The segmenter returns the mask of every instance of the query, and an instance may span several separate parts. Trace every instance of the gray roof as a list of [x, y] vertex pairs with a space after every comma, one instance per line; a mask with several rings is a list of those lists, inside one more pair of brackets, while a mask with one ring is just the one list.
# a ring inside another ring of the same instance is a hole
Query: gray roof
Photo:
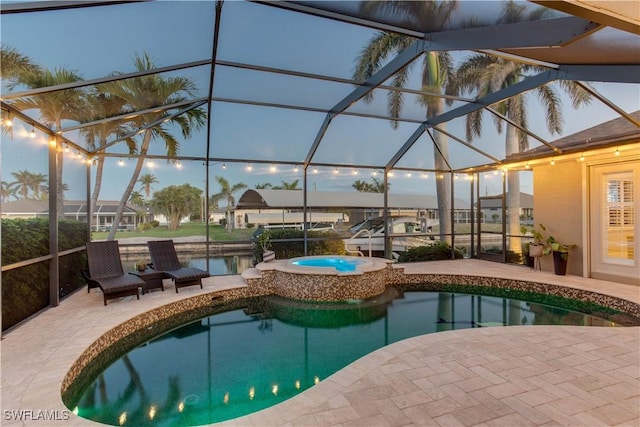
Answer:
[[[597, 148], [603, 148], [614, 145], [622, 145], [630, 143], [636, 143], [640, 141], [640, 127], [639, 127], [622, 116], [553, 141], [550, 143], [566, 152], [586, 151]], [[525, 158], [533, 156], [549, 155], [553, 153], [549, 147], [542, 145], [528, 151], [514, 154], [510, 159]], [[630, 114], [634, 119], [640, 121], [640, 109]]]
[[[19, 214], [29, 214], [48, 215], [49, 209], [49, 200], [35, 200], [21, 199], [2, 203], [2, 213]], [[70, 215], [77, 214], [86, 214], [87, 210], [86, 203], [79, 201], [64, 201], [64, 213]], [[98, 201], [94, 214], [110, 215], [114, 215], [120, 202], [114, 201]], [[146, 210], [141, 207], [127, 204], [125, 207], [125, 214], [130, 214]]]
[[[380, 193], [317, 191], [307, 192], [307, 207], [312, 208], [384, 208], [384, 195]], [[302, 208], [304, 203], [304, 191], [298, 190], [248, 189], [238, 200], [236, 208]], [[388, 207], [399, 209], [437, 209], [437, 196], [428, 195], [388, 194]], [[469, 202], [459, 199], [455, 199], [455, 208], [464, 209], [469, 208]]]

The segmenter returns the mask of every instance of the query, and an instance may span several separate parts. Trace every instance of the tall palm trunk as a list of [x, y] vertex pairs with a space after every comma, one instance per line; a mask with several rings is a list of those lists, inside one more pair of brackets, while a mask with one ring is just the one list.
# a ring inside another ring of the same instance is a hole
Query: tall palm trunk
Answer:
[[[518, 237], [520, 232], [520, 221], [519, 217], [520, 205], [520, 180], [519, 171], [511, 170], [507, 170], [507, 197], [506, 201], [508, 220], [507, 234], [510, 236], [508, 240], [508, 249], [514, 253], [520, 253], [521, 249], [521, 239]], [[507, 158], [511, 155], [519, 152], [519, 146], [518, 129], [507, 123], [505, 148]]]
[[150, 143], [152, 134], [151, 131], [147, 130], [144, 135], [143, 142], [140, 149], [140, 155], [137, 161], [131, 178], [123, 194], [117, 209], [111, 229], [107, 238], [107, 240], [114, 240], [118, 225], [122, 219], [124, 210], [140, 174]]
[[[452, 231], [451, 216], [452, 203], [451, 198], [451, 180], [444, 176], [440, 179], [436, 174], [436, 191], [440, 229], [440, 240], [451, 243], [451, 235]], [[448, 145], [448, 137], [440, 132], [434, 132], [434, 138], [439, 150], [434, 146], [434, 162], [436, 171], [443, 171], [448, 169], [447, 160], [449, 158]], [[439, 115], [444, 111], [444, 99], [439, 99], [437, 103], [431, 104], [427, 114], [429, 119]]]
[[[64, 151], [61, 142], [57, 140], [56, 147], [56, 203], [57, 219], [60, 220], [64, 219], [64, 194], [63, 173]], [[57, 119], [55, 122], [56, 129], [62, 129], [61, 120]]]
[[[105, 159], [103, 155], [104, 151], [102, 150], [98, 152], [96, 160], [96, 171], [95, 180], [90, 203], [91, 208], [91, 212], [94, 213], [96, 208], [101, 188], [101, 185], [104, 167], [104, 163]], [[105, 145], [106, 141], [101, 141], [101, 145]]]

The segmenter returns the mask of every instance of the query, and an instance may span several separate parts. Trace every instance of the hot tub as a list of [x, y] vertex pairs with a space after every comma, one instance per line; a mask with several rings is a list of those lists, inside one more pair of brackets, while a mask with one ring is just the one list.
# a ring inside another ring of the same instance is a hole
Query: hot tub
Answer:
[[391, 261], [385, 259], [334, 255], [300, 257], [287, 260], [258, 264], [257, 268], [265, 275], [270, 275], [274, 293], [284, 297], [302, 300], [325, 301], [340, 301], [364, 299], [373, 297], [382, 294], [386, 288], [387, 278], [391, 268]]

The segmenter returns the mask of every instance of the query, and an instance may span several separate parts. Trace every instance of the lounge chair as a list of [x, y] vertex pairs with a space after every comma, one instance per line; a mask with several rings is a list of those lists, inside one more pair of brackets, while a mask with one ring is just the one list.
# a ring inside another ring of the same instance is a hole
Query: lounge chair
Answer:
[[209, 273], [201, 269], [190, 267], [182, 267], [177, 256], [173, 240], [158, 240], [147, 242], [154, 270], [155, 269], [163, 272], [173, 280], [175, 284], [176, 294], [179, 288], [194, 285], [198, 285], [203, 288], [201, 279], [205, 277], [209, 277]]
[[102, 290], [104, 298], [104, 305], [107, 306], [107, 300], [131, 295], [135, 295], [139, 300], [139, 287], [144, 286], [144, 281], [140, 278], [130, 274], [125, 274], [120, 257], [119, 246], [117, 241], [101, 241], [99, 242], [88, 242], [86, 245], [89, 270], [88, 273], [84, 272], [87, 282], [89, 291], [92, 287], [98, 287]]

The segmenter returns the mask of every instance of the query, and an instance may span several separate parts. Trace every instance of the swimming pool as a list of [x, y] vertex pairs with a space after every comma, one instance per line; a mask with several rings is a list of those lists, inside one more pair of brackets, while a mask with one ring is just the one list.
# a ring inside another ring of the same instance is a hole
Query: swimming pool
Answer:
[[381, 296], [358, 303], [331, 303], [303, 302], [274, 296], [245, 299], [235, 303], [235, 309], [188, 322], [184, 326], [147, 340], [115, 361], [111, 366], [86, 379], [76, 394], [65, 397], [65, 403], [82, 417], [113, 425], [189, 425], [205, 424], [230, 419], [268, 407], [294, 396], [359, 358], [387, 344], [418, 335], [456, 329], [521, 324], [572, 324], [605, 326], [616, 325], [612, 320], [547, 305], [496, 296], [486, 296], [444, 292], [403, 291], [391, 288]]

